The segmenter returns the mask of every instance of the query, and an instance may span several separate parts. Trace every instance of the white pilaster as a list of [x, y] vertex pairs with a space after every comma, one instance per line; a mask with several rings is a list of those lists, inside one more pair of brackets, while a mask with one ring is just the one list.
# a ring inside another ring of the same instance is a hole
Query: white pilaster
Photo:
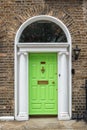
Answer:
[[58, 77], [59, 75], [58, 82], [59, 82], [58, 89], [58, 94], [59, 92], [58, 97], [59, 100], [58, 105], [58, 119], [61, 120], [66, 120], [70, 119], [69, 112], [69, 86], [68, 82], [69, 76], [68, 65], [69, 55], [68, 57], [68, 52], [62, 52], [60, 54], [59, 52], [59, 57], [58, 61], [59, 59], [59, 64], [58, 69], [59, 67], [59, 72], [57, 73], [59, 73]]
[[19, 51], [18, 55], [19, 63], [18, 61], [19, 65], [18, 63], [19, 68], [18, 66], [19, 71], [18, 69], [19, 72], [18, 77], [19, 81], [18, 82], [18, 87], [17, 85], [18, 89], [18, 99], [17, 97], [18, 101], [17, 100], [18, 103], [17, 111], [17, 115], [16, 119], [19, 120], [28, 120], [28, 103], [27, 98], [28, 100], [27, 96], [28, 98], [28, 87], [27, 74], [28, 70], [27, 69], [27, 53], [25, 53], [21, 52], [21, 54]]

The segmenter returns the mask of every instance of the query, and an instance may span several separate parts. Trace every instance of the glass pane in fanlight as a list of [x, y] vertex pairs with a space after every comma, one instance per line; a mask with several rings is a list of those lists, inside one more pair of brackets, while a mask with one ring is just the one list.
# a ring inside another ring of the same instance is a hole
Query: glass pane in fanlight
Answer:
[[35, 42], [33, 43], [38, 42], [67, 42], [67, 39], [65, 34], [63, 30], [56, 24], [52, 22], [44, 20], [43, 21], [41, 20], [39, 21], [37, 21], [30, 24], [24, 29], [20, 37], [19, 42]]

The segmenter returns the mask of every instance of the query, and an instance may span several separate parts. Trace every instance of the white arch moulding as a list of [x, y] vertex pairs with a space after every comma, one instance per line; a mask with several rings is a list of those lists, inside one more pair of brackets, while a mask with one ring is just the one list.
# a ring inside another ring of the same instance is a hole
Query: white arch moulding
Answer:
[[[28, 75], [28, 54], [31, 52], [56, 52], [58, 55], [58, 120], [70, 120], [72, 116], [72, 84], [71, 69], [72, 65], [71, 58], [72, 54], [71, 51], [72, 47], [71, 42], [71, 36], [68, 29], [67, 28], [60, 20], [51, 16], [45, 15], [38, 15], [40, 16], [36, 16], [29, 19], [22, 24], [17, 32], [15, 39], [15, 61], [14, 59], [15, 65], [15, 69], [14, 67], [15, 75], [15, 114], [15, 119], [20, 121], [23, 120], [27, 120], [29, 119], [28, 108], [29, 104], [28, 97]], [[66, 35], [67, 39], [67, 43], [28, 43], [19, 43], [19, 39], [21, 34], [26, 27], [30, 24], [36, 21], [40, 21], [38, 20], [47, 20], [55, 23], [63, 30]]]

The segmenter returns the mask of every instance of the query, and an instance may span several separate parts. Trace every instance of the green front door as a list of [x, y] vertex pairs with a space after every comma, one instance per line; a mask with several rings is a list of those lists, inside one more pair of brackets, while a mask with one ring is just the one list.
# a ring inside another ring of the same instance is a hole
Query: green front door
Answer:
[[57, 54], [55, 53], [31, 53], [33, 54], [29, 54], [29, 115], [56, 115], [58, 112], [57, 108], [58, 100], [57, 102], [58, 98], [57, 100], [58, 95], [56, 94], [58, 94], [57, 89]]

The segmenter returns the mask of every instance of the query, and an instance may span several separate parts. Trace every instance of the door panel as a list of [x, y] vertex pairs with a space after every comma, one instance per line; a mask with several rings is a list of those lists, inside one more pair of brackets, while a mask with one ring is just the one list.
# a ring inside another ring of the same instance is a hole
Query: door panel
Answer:
[[57, 96], [58, 98], [57, 93], [57, 54], [55, 53], [39, 53], [35, 54], [37, 53], [31, 53], [33, 54], [29, 54], [29, 114], [32, 115], [50, 115], [48, 114], [52, 115], [52, 114], [54, 115], [58, 113], [57, 110]]

